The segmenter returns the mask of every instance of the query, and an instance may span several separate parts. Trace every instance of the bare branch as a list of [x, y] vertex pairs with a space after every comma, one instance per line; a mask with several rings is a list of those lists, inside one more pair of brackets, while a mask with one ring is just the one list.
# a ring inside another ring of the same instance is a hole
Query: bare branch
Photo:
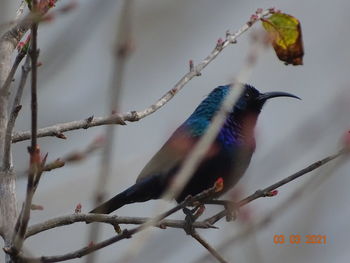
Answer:
[[[294, 180], [318, 168], [348, 152], [348, 150], [344, 148], [335, 154], [329, 156], [321, 160], [317, 161], [305, 168], [281, 180], [262, 190], [258, 190], [253, 194], [245, 198], [238, 203], [238, 206], [241, 207], [246, 205], [254, 200], [259, 198], [268, 196], [268, 193]], [[215, 224], [219, 220], [227, 215], [227, 211], [223, 210], [217, 214], [205, 220], [207, 222], [211, 224]]]
[[21, 19], [19, 18], [21, 17], [23, 13], [25, 8], [26, 8], [26, 4], [25, 0], [21, 0], [20, 6], [18, 8], [16, 12], [16, 15], [15, 20]]
[[[37, 23], [33, 23], [31, 29], [31, 42], [32, 40], [30, 51], [29, 49], [29, 53], [31, 60], [31, 114], [31, 126], [32, 124], [31, 131], [31, 153], [34, 152], [37, 147], [37, 118], [38, 114], [37, 91], [37, 62], [38, 58], [37, 37], [38, 25]], [[37, 1], [33, 0], [33, 9], [35, 10], [37, 7]]]
[[[101, 148], [104, 143], [104, 141], [103, 137], [99, 136], [93, 140], [87, 147], [81, 150], [73, 151], [67, 154], [66, 154], [62, 157], [55, 159], [52, 161], [46, 163], [41, 169], [42, 172], [48, 172], [62, 167], [66, 165], [66, 164], [70, 164], [80, 162], [88, 158], [88, 156], [96, 151]], [[28, 174], [28, 171], [20, 171], [22, 172], [17, 172], [17, 179], [26, 178], [27, 178]]]
[[15, 59], [14, 63], [5, 81], [0, 90], [1, 93], [7, 95], [8, 95], [11, 82], [12, 82], [15, 74], [20, 63], [25, 56], [26, 54], [26, 52], [22, 49], [18, 54]]
[[[122, 217], [114, 215], [96, 214], [70, 214], [72, 215], [63, 216], [51, 219], [41, 223], [29, 227], [26, 234], [26, 238], [37, 234], [41, 232], [49, 230], [58, 227], [73, 224], [77, 222], [85, 222], [87, 223], [98, 222], [110, 224], [113, 226], [121, 224], [132, 224], [139, 225], [143, 224], [151, 218], [139, 217]], [[153, 226], [163, 229], [168, 227], [173, 228], [185, 228], [185, 220], [175, 220], [169, 219], [167, 220], [162, 220]], [[206, 229], [211, 228], [218, 229], [214, 226], [212, 226], [205, 222], [194, 222], [193, 227], [196, 228]]]
[[6, 131], [4, 155], [3, 163], [3, 167], [6, 169], [10, 168], [11, 164], [11, 139], [12, 133], [18, 114], [21, 109], [21, 105], [20, 104], [23, 92], [30, 69], [30, 58], [29, 55], [26, 59], [25, 63], [22, 67], [22, 74], [18, 89], [17, 90], [10, 115], [7, 126]]
[[[250, 20], [239, 29], [236, 33], [232, 34], [228, 33], [225, 40], [216, 45], [209, 55], [201, 62], [195, 66], [194, 66], [176, 83], [174, 87], [153, 104], [141, 111], [132, 111], [121, 114], [114, 114], [111, 116], [94, 118], [91, 122], [87, 122], [87, 119], [58, 124], [44, 128], [38, 130], [38, 137], [55, 136], [64, 132], [79, 129], [85, 129], [96, 126], [111, 124], [116, 124], [125, 125], [126, 121], [132, 122], [140, 120], [158, 110], [174, 97], [190, 80], [199, 75], [205, 67], [209, 65], [227, 46], [237, 42], [237, 39], [260, 19], [272, 13], [272, 10], [268, 9], [257, 15], [257, 18]], [[30, 132], [26, 131], [24, 132], [18, 132], [13, 135], [12, 141], [16, 142], [30, 139]]]
[[[69, 122], [65, 123], [60, 123], [55, 125], [40, 129], [38, 129], [37, 137], [44, 137], [51, 136], [60, 138], [65, 140], [66, 136], [62, 136], [64, 132], [73, 130], [82, 129], [86, 129], [92, 127], [104, 125], [114, 124], [118, 124], [125, 125], [124, 120], [135, 121], [134, 115], [131, 111], [122, 116], [116, 114], [106, 117], [97, 117], [87, 118], [82, 120]], [[12, 137], [12, 142], [17, 142], [27, 140], [31, 138], [31, 134], [29, 130], [25, 132], [15, 132]]]
[[69, 153], [64, 156], [46, 164], [43, 168], [43, 171], [48, 172], [46, 171], [51, 171], [51, 170], [63, 167], [65, 164], [70, 163], [79, 162], [86, 159], [90, 153], [91, 154], [101, 148], [104, 143], [104, 139], [100, 138], [102, 137], [98, 137], [92, 141], [85, 149], [77, 151], [72, 151], [74, 152]]
[[191, 233], [191, 236], [195, 239], [204, 247], [220, 262], [223, 263], [227, 263], [227, 262], [214, 248], [201, 237], [198, 233], [199, 232], [193, 231], [193, 233]]

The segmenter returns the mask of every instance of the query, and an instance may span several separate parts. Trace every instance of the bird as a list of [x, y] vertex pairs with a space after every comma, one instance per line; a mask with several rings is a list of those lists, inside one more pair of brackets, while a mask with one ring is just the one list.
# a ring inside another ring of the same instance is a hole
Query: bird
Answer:
[[[281, 97], [288, 97], [301, 99], [295, 95], [284, 92], [270, 92], [262, 93], [252, 86], [247, 84], [243, 84], [243, 92], [228, 114], [217, 136], [192, 176], [181, 192], [174, 198], [178, 203], [182, 201], [189, 195], [193, 196], [212, 187], [219, 178], [223, 181], [223, 188], [215, 197], [219, 197], [233, 187], [243, 175], [249, 164], [256, 147], [254, 131], [258, 117], [266, 101], [272, 98]], [[229, 92], [235, 85], [229, 84], [216, 87], [199, 105], [184, 123], [180, 125], [160, 149], [145, 166], [139, 175], [135, 184], [93, 209], [89, 213], [108, 214], [127, 204], [161, 198], [195, 145], [205, 133]]]

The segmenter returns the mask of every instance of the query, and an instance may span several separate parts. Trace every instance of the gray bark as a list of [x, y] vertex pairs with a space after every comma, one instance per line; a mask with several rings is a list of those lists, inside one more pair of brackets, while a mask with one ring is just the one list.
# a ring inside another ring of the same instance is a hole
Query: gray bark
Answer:
[[[17, 216], [17, 213], [15, 185], [16, 178], [12, 168], [5, 169], [3, 166], [5, 139], [6, 128], [8, 120], [8, 114], [9, 94], [0, 91], [0, 198], [0, 234], [4, 240], [6, 246], [10, 245], [13, 230]], [[9, 73], [13, 61], [11, 61], [13, 52], [17, 44], [15, 38], [11, 38], [10, 35], [4, 35], [0, 40], [0, 86], [1, 88]], [[11, 262], [11, 260], [7, 254], [5, 261], [7, 262]]]

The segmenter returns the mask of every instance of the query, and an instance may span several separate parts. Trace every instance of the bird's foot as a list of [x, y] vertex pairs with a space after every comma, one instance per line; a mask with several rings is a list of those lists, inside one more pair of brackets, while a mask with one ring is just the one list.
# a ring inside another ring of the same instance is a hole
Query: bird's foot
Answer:
[[187, 208], [183, 208], [183, 211], [186, 216], [185, 219], [184, 231], [189, 235], [194, 232], [194, 229], [193, 224], [195, 221], [194, 216], [191, 210]]
[[239, 207], [235, 202], [228, 200], [209, 200], [204, 203], [206, 204], [211, 204], [220, 205], [224, 206], [224, 207], [226, 211], [226, 221], [233, 221], [236, 219], [239, 212]]
[[183, 209], [184, 214], [186, 215], [185, 220], [185, 224], [184, 229], [186, 233], [186, 234], [191, 235], [195, 230], [193, 226], [193, 223], [197, 220], [199, 216], [201, 216], [205, 209], [205, 205], [201, 204], [192, 209], [184, 208]]

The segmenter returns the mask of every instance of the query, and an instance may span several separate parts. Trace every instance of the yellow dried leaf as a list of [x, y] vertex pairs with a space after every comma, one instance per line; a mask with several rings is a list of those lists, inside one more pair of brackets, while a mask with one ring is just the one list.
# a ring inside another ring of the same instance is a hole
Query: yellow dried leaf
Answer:
[[303, 64], [303, 56], [304, 54], [301, 28], [299, 20], [292, 16], [287, 14], [281, 13], [276, 13], [265, 19], [262, 19], [263, 26], [268, 33], [272, 43], [272, 45], [279, 59], [285, 62], [286, 64], [301, 65]]

